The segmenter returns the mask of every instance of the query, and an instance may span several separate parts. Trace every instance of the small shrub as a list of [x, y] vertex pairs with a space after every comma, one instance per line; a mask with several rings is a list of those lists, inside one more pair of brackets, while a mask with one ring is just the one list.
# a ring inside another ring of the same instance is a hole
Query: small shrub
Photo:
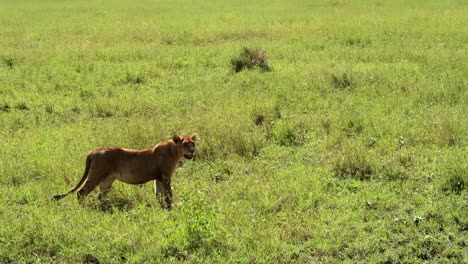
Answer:
[[265, 71], [271, 71], [271, 67], [268, 64], [266, 55], [264, 51], [258, 49], [254, 49], [244, 48], [243, 52], [241, 53], [239, 57], [231, 59], [231, 63], [233, 67], [233, 69], [237, 72], [239, 72], [246, 68], [248, 69], [252, 69], [256, 67], [258, 67]]

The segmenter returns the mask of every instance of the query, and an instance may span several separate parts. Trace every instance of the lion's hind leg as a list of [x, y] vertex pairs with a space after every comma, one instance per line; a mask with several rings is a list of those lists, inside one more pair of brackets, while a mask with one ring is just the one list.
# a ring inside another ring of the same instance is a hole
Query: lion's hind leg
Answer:
[[[93, 177], [97, 174], [91, 174], [91, 171], [89, 175], [89, 176], [84, 185], [77, 193], [78, 202], [83, 205], [84, 203], [84, 198], [97, 187], [100, 183], [100, 179], [105, 178], [103, 177]], [[104, 174], [99, 174], [102, 175]]]
[[98, 197], [99, 200], [102, 200], [106, 198], [108, 193], [110, 190], [112, 185], [116, 178], [109, 176], [107, 177], [99, 183], [100, 191], [100, 193]]

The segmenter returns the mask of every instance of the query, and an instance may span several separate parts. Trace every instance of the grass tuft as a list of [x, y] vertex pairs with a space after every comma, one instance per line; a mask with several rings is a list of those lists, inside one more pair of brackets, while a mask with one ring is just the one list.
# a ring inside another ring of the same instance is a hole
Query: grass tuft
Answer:
[[91, 114], [93, 117], [102, 118], [110, 118], [114, 116], [115, 116], [115, 110], [109, 105], [101, 103], [97, 103], [91, 110]]
[[76, 114], [80, 114], [81, 112], [81, 111], [80, 107], [76, 106], [75, 106], [71, 108], [71, 111]]
[[466, 189], [468, 173], [468, 169], [464, 168], [457, 167], [452, 169], [449, 174], [448, 177], [444, 183], [442, 188], [445, 193], [449, 194], [453, 193], [454, 194], [459, 195]]
[[372, 175], [374, 174], [374, 170], [372, 166], [367, 162], [367, 160], [361, 157], [351, 157], [336, 163], [333, 169], [336, 177], [343, 178], [349, 178], [361, 180], [370, 180]]
[[25, 111], [30, 110], [30, 109], [26, 103], [22, 102], [18, 103], [15, 106], [16, 109]]
[[82, 258], [82, 263], [91, 264], [98, 264], [100, 263], [99, 259], [95, 256], [91, 254], [85, 254]]
[[10, 57], [2, 57], [1, 59], [2, 63], [10, 69], [14, 69], [13, 68], [15, 64], [16, 63], [14, 58]]
[[202, 254], [206, 256], [209, 256], [217, 253], [222, 245], [216, 236], [217, 230], [216, 231], [217, 222], [214, 214], [206, 210], [206, 205], [203, 206], [192, 201], [185, 205], [180, 212], [182, 222], [167, 236], [166, 243], [162, 250], [163, 256], [166, 258], [174, 258], [180, 261], [185, 260], [194, 254]]
[[134, 201], [131, 201], [133, 200], [122, 197], [118, 197], [115, 195], [110, 199], [105, 199], [101, 201], [99, 201], [96, 205], [96, 209], [103, 212], [109, 213], [113, 213], [115, 208], [119, 211], [128, 211], [134, 208]]
[[344, 74], [337, 74], [339, 75], [332, 74], [331, 77], [332, 86], [339, 90], [350, 90], [354, 88], [354, 83], [353, 83], [351, 75], [347, 73], [342, 73]]
[[392, 160], [386, 163], [382, 168], [380, 172], [384, 180], [393, 181], [407, 180], [408, 179], [408, 175], [407, 171], [396, 161]]
[[305, 144], [308, 138], [308, 133], [307, 128], [304, 123], [298, 122], [292, 122], [280, 119], [273, 124], [272, 131], [273, 138], [276, 143], [281, 146], [300, 146]]
[[460, 121], [450, 117], [444, 116], [440, 117], [440, 121], [438, 124], [437, 128], [437, 132], [439, 136], [439, 141], [442, 146], [447, 145], [445, 146], [454, 147], [461, 144], [461, 135], [460, 126], [459, 123]]
[[7, 112], [9, 112], [11, 110], [11, 106], [7, 103], [5, 103], [0, 106], [0, 111]]
[[94, 96], [94, 92], [90, 90], [85, 89], [81, 89], [79, 93], [79, 95], [82, 99], [87, 100], [85, 99], [93, 98]]
[[345, 43], [346, 46], [350, 46], [365, 47], [369, 46], [371, 43], [371, 41], [367, 39], [365, 39], [358, 37], [350, 37], [346, 39], [344, 43]]
[[357, 146], [353, 147], [347, 146], [342, 152], [340, 156], [334, 163], [332, 169], [333, 172], [336, 177], [344, 179], [370, 180], [372, 176], [376, 174], [376, 166], [368, 159], [366, 151]]
[[45, 112], [49, 114], [55, 113], [54, 112], [54, 107], [51, 103], [47, 103], [45, 106]]
[[255, 117], [254, 121], [255, 125], [260, 126], [262, 125], [265, 119], [265, 116], [263, 114], [259, 114]]
[[[465, 54], [468, 31], [462, 1], [387, 1], [377, 8], [375, 1], [323, 0], [312, 8], [309, 0], [277, 1], [266, 9], [263, 2], [234, 0], [230, 1], [157, 1], [152, 5], [134, 1], [93, 1], [75, 0], [72, 5], [66, 1], [0, 1], [2, 23], [0, 66], [0, 213], [3, 224], [0, 228], [0, 262], [41, 263], [301, 263], [465, 263], [468, 225], [466, 210], [467, 182], [467, 90]], [[86, 200], [86, 207], [79, 206], [75, 194], [55, 203], [49, 198], [75, 185], [83, 173], [85, 155], [94, 147], [111, 145], [134, 149], [150, 148], [176, 131], [185, 134], [198, 133], [196, 159], [179, 163], [172, 180], [174, 206], [171, 211], [161, 209], [154, 196], [151, 182], [140, 187], [116, 182], [106, 201], [97, 199], [99, 187]]]
[[271, 71], [271, 67], [268, 65], [266, 53], [263, 50], [247, 48], [245, 47], [240, 55], [236, 58], [231, 58], [231, 63], [235, 72], [239, 72], [245, 69], [253, 69], [257, 67], [265, 71]]
[[138, 74], [134, 73], [127, 72], [127, 73], [123, 81], [123, 83], [130, 84], [138, 85], [143, 84], [147, 81], [146, 80], [145, 76], [142, 75], [137, 73]]
[[345, 128], [343, 130], [346, 136], [351, 137], [359, 135], [364, 129], [364, 125], [359, 122], [350, 120], [347, 124]]

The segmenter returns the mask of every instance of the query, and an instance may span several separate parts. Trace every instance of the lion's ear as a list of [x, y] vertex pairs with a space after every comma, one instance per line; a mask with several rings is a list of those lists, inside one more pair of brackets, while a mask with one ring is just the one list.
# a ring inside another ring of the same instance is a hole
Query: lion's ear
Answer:
[[180, 137], [181, 136], [175, 135], [173, 135], [172, 139], [175, 144], [177, 144], [183, 141], [182, 140]]
[[197, 136], [196, 135], [192, 135], [191, 138], [193, 141], [196, 141]]

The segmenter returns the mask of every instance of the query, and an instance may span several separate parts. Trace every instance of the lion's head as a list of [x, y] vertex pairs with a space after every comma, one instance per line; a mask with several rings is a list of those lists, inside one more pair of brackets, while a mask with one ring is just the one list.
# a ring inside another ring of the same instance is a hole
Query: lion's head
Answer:
[[184, 158], [189, 159], [193, 159], [194, 151], [195, 153], [195, 147], [196, 135], [189, 136], [185, 136], [175, 135], [172, 138], [173, 141], [180, 150], [182, 150]]

